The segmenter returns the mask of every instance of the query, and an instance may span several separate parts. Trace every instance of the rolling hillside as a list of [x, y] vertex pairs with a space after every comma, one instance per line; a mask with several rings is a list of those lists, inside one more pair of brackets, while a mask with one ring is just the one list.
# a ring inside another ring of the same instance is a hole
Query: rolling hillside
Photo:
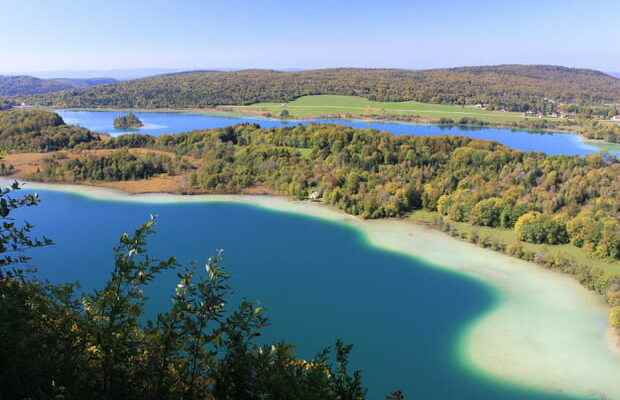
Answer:
[[221, 105], [246, 105], [261, 102], [287, 102], [306, 95], [330, 94], [359, 96], [376, 101], [414, 101], [443, 104], [485, 104], [491, 109], [505, 109], [511, 111], [541, 110], [552, 100], [557, 102], [591, 104], [620, 102], [620, 79], [598, 71], [551, 66], [502, 65], [498, 66], [470, 67], [414, 71], [391, 69], [332, 69], [285, 72], [269, 70], [248, 70], [232, 72], [201, 71], [170, 74], [84, 89], [74, 89], [52, 94], [27, 98], [29, 102], [40, 105], [67, 107], [154, 108], [200, 108]]
[[116, 80], [108, 78], [78, 79], [42, 79], [30, 76], [0, 76], [0, 96], [4, 96], [8, 97], [15, 96], [23, 96], [56, 92], [71, 89], [82, 89], [103, 84], [108, 84], [117, 82]]

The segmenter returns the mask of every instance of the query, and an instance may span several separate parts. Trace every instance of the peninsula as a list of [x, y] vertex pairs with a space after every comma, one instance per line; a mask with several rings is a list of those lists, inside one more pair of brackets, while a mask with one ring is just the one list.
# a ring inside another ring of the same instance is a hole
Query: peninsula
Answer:
[[[586, 287], [604, 296], [612, 306], [619, 306], [617, 293], [620, 274], [620, 241], [615, 205], [620, 195], [620, 164], [616, 158], [599, 155], [584, 157], [550, 156], [514, 151], [495, 143], [459, 137], [398, 137], [370, 130], [361, 130], [331, 125], [296, 126], [291, 128], [262, 129], [254, 124], [156, 137], [134, 134], [111, 138], [66, 125], [56, 114], [35, 110], [14, 110], [0, 114], [0, 144], [12, 151], [3, 160], [14, 177], [46, 182], [92, 184], [136, 192], [279, 194], [299, 199], [313, 198], [365, 219], [401, 218], [429, 225], [472, 243], [573, 275]], [[615, 307], [610, 314], [611, 326], [620, 327]], [[24, 126], [18, 132], [11, 126]]]

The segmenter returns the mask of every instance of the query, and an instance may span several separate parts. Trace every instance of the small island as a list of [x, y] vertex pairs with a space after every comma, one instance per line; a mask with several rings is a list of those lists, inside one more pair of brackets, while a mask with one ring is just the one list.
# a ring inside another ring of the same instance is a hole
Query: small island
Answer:
[[114, 123], [113, 124], [114, 128], [119, 129], [137, 129], [143, 127], [143, 122], [133, 113], [131, 112], [123, 116], [120, 116], [114, 119]]

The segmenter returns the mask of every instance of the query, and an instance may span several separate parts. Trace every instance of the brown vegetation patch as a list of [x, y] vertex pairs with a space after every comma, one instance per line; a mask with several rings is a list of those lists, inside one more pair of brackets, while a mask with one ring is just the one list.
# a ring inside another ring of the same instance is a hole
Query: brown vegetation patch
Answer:
[[103, 182], [104, 181], [92, 182], [87, 183], [91, 185], [115, 189], [132, 194], [155, 193], [188, 193], [190, 192], [186, 177], [181, 175], [179, 176], [173, 176], [161, 175], [148, 179], [129, 181]]
[[11, 177], [20, 178], [25, 178], [35, 173], [36, 173], [42, 162], [48, 155], [44, 153], [20, 153], [18, 154], [9, 154], [4, 157], [4, 162], [13, 165], [15, 168], [15, 172]]
[[251, 195], [276, 195], [281, 194], [274, 190], [262, 185], [257, 185], [250, 187], [246, 188], [241, 191], [242, 194]]
[[[115, 149], [98, 149], [94, 150], [82, 150], [60, 151], [44, 153], [19, 153], [9, 154], [4, 157], [4, 162], [15, 166], [15, 173], [11, 177], [23, 179], [27, 179], [40, 170], [44, 160], [52, 157], [56, 155], [65, 157], [68, 159], [76, 159], [85, 156], [94, 156], [99, 157], [108, 155], [116, 151]], [[175, 156], [169, 152], [153, 149], [138, 148], [128, 149], [130, 153], [143, 156], [149, 154]], [[189, 157], [183, 157], [184, 160], [197, 167], [199, 166], [199, 160]]]

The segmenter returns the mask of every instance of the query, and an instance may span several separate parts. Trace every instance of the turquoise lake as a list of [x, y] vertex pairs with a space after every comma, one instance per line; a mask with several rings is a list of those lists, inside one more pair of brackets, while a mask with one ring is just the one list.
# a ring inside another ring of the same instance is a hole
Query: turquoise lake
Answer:
[[369, 128], [388, 132], [397, 135], [432, 136], [448, 135], [473, 137], [477, 139], [497, 141], [516, 150], [543, 152], [548, 154], [585, 155], [599, 152], [598, 148], [585, 143], [576, 135], [564, 133], [540, 133], [522, 130], [516, 130], [501, 128], [477, 128], [458, 126], [446, 126], [403, 123], [337, 119], [322, 119], [285, 121], [274, 119], [243, 117], [227, 117], [202, 114], [163, 112], [136, 112], [145, 125], [142, 129], [130, 131], [114, 129], [113, 124], [114, 118], [123, 114], [122, 112], [106, 111], [83, 111], [61, 110], [57, 111], [67, 123], [79, 125], [97, 132], [104, 132], [117, 135], [129, 132], [137, 132], [156, 136], [168, 133], [178, 133], [201, 129], [218, 128], [243, 123], [255, 123], [266, 128], [293, 126], [297, 124], [326, 123], [343, 125], [358, 128]]
[[[40, 275], [54, 282], [80, 281], [84, 291], [102, 286], [112, 267], [112, 248], [122, 232], [131, 230], [147, 219], [150, 213], [158, 215], [158, 233], [151, 242], [152, 254], [161, 257], [175, 255], [183, 262], [197, 261], [201, 264], [218, 249], [225, 249], [225, 266], [231, 274], [236, 299], [245, 298], [259, 301], [266, 309], [272, 325], [266, 332], [264, 340], [282, 340], [297, 343], [300, 357], [309, 358], [339, 338], [354, 345], [352, 365], [361, 369], [371, 399], [383, 399], [385, 394], [397, 388], [405, 391], [408, 399], [441, 400], [556, 400], [573, 398], [566, 395], [543, 393], [501, 383], [468, 368], [461, 359], [459, 349], [463, 332], [475, 319], [494, 305], [498, 295], [492, 289], [464, 276], [430, 267], [421, 260], [381, 250], [369, 245], [362, 234], [354, 228], [313, 218], [231, 203], [171, 203], [165, 204], [96, 200], [75, 194], [51, 190], [37, 190], [42, 200], [41, 206], [19, 210], [16, 216], [35, 224], [37, 233], [43, 233], [55, 241], [55, 246], [32, 251], [33, 263], [38, 266]], [[168, 307], [176, 282], [175, 274], [169, 273], [155, 281], [149, 290], [148, 310], [152, 314]]]

